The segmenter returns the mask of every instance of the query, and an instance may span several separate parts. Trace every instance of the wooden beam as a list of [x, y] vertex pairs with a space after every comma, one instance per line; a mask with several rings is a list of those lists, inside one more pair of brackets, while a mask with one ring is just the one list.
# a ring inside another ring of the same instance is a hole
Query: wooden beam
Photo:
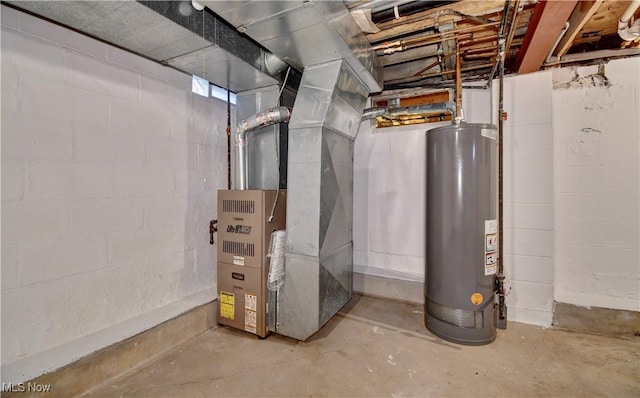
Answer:
[[437, 24], [460, 19], [459, 17], [452, 15], [446, 15], [440, 16], [439, 11], [446, 9], [453, 9], [462, 13], [475, 16], [480, 16], [496, 10], [502, 10], [504, 4], [504, 0], [486, 0], [484, 1], [462, 1], [445, 6], [443, 6], [407, 16], [377, 25], [381, 30], [380, 32], [366, 35], [370, 43], [375, 43], [392, 39], [396, 37], [410, 34], [416, 32], [420, 32], [432, 28]]
[[569, 18], [578, 1], [576, 0], [541, 0], [536, 6], [533, 15], [526, 33], [524, 41], [516, 59], [515, 68], [518, 74], [534, 72], [539, 70], [556, 41], [566, 22]]
[[595, 0], [593, 1], [580, 1], [573, 11], [568, 22], [570, 23], [569, 28], [559, 43], [554, 53], [557, 56], [562, 56], [566, 54], [571, 47], [575, 38], [589, 19], [594, 15], [604, 1], [605, 0]]

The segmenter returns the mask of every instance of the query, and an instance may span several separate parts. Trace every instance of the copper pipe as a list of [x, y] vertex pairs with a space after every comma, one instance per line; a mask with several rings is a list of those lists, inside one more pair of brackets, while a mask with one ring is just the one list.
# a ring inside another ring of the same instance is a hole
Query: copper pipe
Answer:
[[[496, 50], [496, 38], [498, 37], [492, 35], [487, 37], [477, 38], [463, 43], [464, 53], [470, 54], [476, 52], [485, 52], [488, 50]], [[467, 45], [475, 45], [479, 43], [487, 43], [487, 45], [481, 46], [472, 47], [467, 49], [464, 49]]]
[[463, 58], [466, 59], [470, 60], [477, 59], [483, 59], [496, 57], [497, 53], [494, 49], [494, 51], [481, 53], [469, 54], [464, 53]]
[[504, 227], [503, 219], [504, 215], [504, 177], [503, 173], [504, 167], [504, 147], [503, 143], [504, 139], [504, 108], [503, 104], [504, 92], [505, 41], [502, 37], [499, 42], [499, 93], [498, 116], [498, 267], [496, 279], [498, 298], [498, 312], [497, 327], [503, 329], [507, 329], [507, 309], [505, 297], [504, 282]]
[[[386, 80], [385, 85], [399, 84], [401, 83], [412, 82], [416, 80], [416, 78], [422, 78], [435, 77], [453, 73], [457, 72], [454, 68], [453, 70], [447, 70], [413, 77], [403, 78], [387, 81]], [[478, 65], [462, 68], [462, 72], [472, 71], [474, 70], [493, 67], [494, 63], [488, 63], [484, 64]]]
[[450, 53], [443, 56], [442, 59], [439, 59], [434, 62], [426, 67], [420, 70], [413, 75], [415, 77], [420, 75], [425, 72], [429, 70], [443, 61], [447, 58], [455, 54], [451, 53]]
[[[412, 17], [403, 17], [390, 21], [377, 24], [380, 29], [387, 30], [402, 25], [404, 25], [419, 21], [430, 20], [438, 23], [441, 17], [448, 16], [459, 17], [459, 20], [470, 20], [480, 24], [492, 23], [492, 20], [485, 18], [462, 13], [456, 10], [449, 9], [445, 9], [421, 15], [419, 15]], [[449, 20], [455, 20], [455, 18], [449, 18]]]
[[460, 50], [461, 44], [458, 40], [456, 50], [456, 102], [455, 100], [456, 106], [456, 121], [462, 120], [463, 116], [461, 112], [462, 90], [462, 76]]
[[436, 60], [436, 61], [430, 64], [426, 67], [420, 70], [413, 75], [414, 77], [419, 75], [427, 71], [436, 66], [440, 63], [440, 60]]
[[[387, 42], [373, 46], [373, 51], [397, 48], [401, 48], [405, 49], [419, 47], [415, 44], [420, 44], [419, 46], [428, 45], [426, 44], [422, 44], [423, 42], [436, 39], [432, 42], [427, 43], [431, 44], [451, 39], [455, 39], [458, 34], [477, 32], [498, 26], [499, 22], [490, 23], [478, 26], [474, 26], [452, 30], [447, 32], [437, 33], [415, 38], [404, 40], [398, 40], [391, 42]], [[399, 52], [403, 50], [395, 50]]]

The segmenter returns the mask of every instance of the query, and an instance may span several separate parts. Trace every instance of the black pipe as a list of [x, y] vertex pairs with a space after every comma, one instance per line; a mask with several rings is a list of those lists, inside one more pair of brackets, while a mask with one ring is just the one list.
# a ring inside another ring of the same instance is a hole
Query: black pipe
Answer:
[[[505, 29], [508, 16], [511, 6], [511, 1], [506, 1], [503, 11], [503, 17], [499, 26], [498, 40], [503, 40], [505, 37]], [[492, 82], [495, 76], [499, 66], [500, 62], [499, 60], [500, 56], [500, 51], [498, 51], [498, 55], [496, 61], [487, 81], [485, 88], [489, 88], [492, 86]], [[515, 27], [510, 26], [510, 31]], [[517, 13], [517, 9], [514, 11]], [[504, 73], [504, 70], [501, 72]]]
[[228, 189], [231, 190], [231, 123], [230, 100], [230, 92], [227, 88], [227, 126], [226, 130], [227, 138], [227, 169]]
[[504, 195], [503, 173], [504, 163], [503, 159], [504, 115], [503, 97], [504, 93], [504, 81], [505, 45], [505, 40], [503, 37], [499, 39], [499, 51], [498, 55], [500, 60], [499, 75], [499, 98], [498, 121], [498, 266], [496, 282], [497, 286], [498, 302], [498, 312], [497, 327], [503, 329], [507, 329], [507, 309], [505, 301], [504, 274], [504, 261], [503, 234], [504, 230], [503, 225], [503, 219], [504, 213], [503, 209]]
[[[458, 0], [423, 0], [421, 1], [415, 1], [397, 6], [398, 16], [404, 16], [413, 14], [452, 3], [456, 2]], [[372, 22], [376, 24], [390, 21], [396, 18], [395, 8], [396, 7], [372, 13]]]

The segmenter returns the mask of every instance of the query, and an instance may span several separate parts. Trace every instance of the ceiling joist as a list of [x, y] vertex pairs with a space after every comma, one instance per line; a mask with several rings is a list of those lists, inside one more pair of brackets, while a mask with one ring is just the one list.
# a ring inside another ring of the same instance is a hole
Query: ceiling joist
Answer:
[[549, 1], [545, 0], [541, 0], [536, 6], [523, 43], [515, 63], [515, 67], [518, 74], [530, 73], [538, 71], [544, 63], [546, 58], [551, 51], [573, 10], [578, 2], [577, 0]]
[[573, 11], [568, 21], [569, 25], [569, 28], [560, 41], [554, 53], [557, 56], [563, 56], [569, 51], [576, 37], [590, 18], [594, 15], [604, 1], [605, 0], [594, 0], [590, 1], [580, 1]]

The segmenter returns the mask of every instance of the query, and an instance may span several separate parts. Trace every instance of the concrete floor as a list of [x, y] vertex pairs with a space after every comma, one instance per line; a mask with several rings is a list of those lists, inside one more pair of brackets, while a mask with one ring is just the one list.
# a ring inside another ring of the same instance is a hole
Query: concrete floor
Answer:
[[356, 295], [346, 308], [306, 343], [276, 335], [261, 340], [249, 334], [222, 327], [212, 329], [177, 347], [160, 358], [87, 393], [87, 397], [115, 396], [132, 397], [293, 396], [311, 396], [462, 397], [495, 396], [510, 397], [533, 396], [591, 396], [640, 397], [640, 337], [623, 339], [543, 328], [511, 322], [506, 330], [500, 330], [494, 343], [481, 347], [462, 346], [446, 342], [432, 335], [424, 328], [422, 306]]

